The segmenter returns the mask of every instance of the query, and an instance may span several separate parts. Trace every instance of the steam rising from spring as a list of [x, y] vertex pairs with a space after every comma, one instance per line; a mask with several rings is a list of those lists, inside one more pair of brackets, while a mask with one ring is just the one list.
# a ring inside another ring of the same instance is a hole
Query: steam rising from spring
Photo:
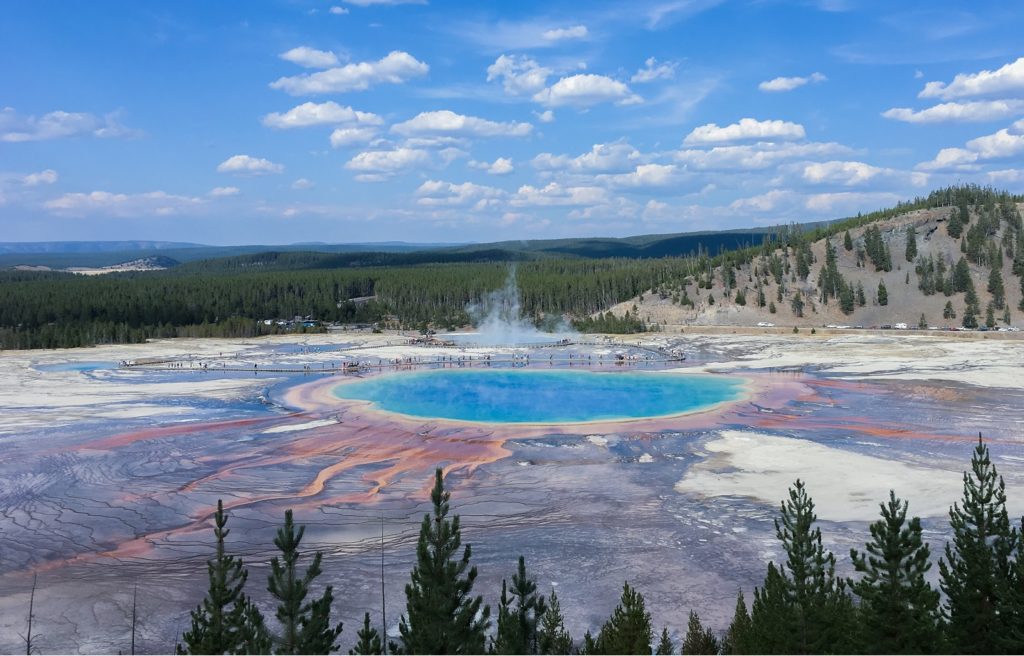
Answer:
[[516, 279], [516, 269], [512, 266], [504, 286], [485, 295], [480, 303], [471, 305], [466, 309], [477, 328], [477, 334], [469, 336], [473, 343], [484, 346], [507, 346], [544, 343], [551, 343], [577, 334], [564, 319], [560, 319], [551, 332], [541, 331], [530, 321], [522, 316], [522, 311]]

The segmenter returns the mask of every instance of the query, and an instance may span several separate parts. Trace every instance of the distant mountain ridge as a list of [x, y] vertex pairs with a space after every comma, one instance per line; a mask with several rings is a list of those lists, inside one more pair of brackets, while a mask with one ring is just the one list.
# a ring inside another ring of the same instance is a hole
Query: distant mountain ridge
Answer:
[[58, 241], [36, 242], [0, 242], [0, 253], [96, 253], [159, 250], [182, 248], [198, 248], [204, 245], [194, 243], [184, 242], [135, 240], [131, 241]]

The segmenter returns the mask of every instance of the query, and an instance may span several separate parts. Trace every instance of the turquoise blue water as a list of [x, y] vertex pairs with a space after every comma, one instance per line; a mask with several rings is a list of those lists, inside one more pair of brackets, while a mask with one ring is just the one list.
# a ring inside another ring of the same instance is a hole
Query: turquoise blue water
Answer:
[[338, 398], [369, 401], [382, 410], [419, 417], [502, 423], [576, 423], [601, 420], [619, 420], [679, 414], [739, 398], [742, 393], [743, 380], [721, 376], [643, 372], [617, 372], [518, 370], [452, 370], [448, 369], [385, 375], [338, 386], [334, 393]]

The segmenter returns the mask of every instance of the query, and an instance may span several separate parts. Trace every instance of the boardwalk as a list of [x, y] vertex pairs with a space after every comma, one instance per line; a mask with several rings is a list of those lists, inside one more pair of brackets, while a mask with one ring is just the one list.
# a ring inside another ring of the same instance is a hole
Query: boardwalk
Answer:
[[[175, 359], [152, 359], [121, 362], [121, 368], [190, 372], [210, 372], [272, 373], [296, 375], [329, 374], [358, 374], [363, 372], [422, 368], [452, 368], [504, 366], [521, 367], [529, 365], [570, 366], [633, 366], [656, 365], [685, 361], [685, 356], [648, 346], [601, 342], [563, 342], [514, 346], [532, 351], [502, 356], [473, 354], [443, 355], [430, 357], [416, 356], [397, 358], [354, 358], [329, 362], [319, 362], [294, 366], [265, 365], [222, 361], [211, 359], [200, 360], [191, 356]], [[542, 350], [569, 348], [573, 346], [616, 347], [643, 352], [601, 355], [578, 353], [543, 355]], [[389, 343], [348, 348], [345, 353], [387, 346], [409, 346], [409, 342]]]

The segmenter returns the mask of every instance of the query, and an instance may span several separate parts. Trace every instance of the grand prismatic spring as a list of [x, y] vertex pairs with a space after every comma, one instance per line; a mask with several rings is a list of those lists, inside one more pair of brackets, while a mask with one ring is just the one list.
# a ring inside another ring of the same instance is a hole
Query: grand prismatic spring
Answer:
[[169, 651], [203, 592], [206, 559], [212, 547], [210, 516], [219, 498], [231, 513], [230, 548], [245, 557], [252, 581], [264, 581], [275, 527], [288, 507], [307, 528], [307, 548], [324, 551], [324, 579], [334, 585], [347, 632], [380, 606], [380, 534], [382, 520], [389, 631], [395, 631], [433, 467], [445, 466], [484, 594], [499, 587], [522, 553], [545, 590], [557, 587], [571, 631], [594, 625], [609, 612], [625, 578], [648, 597], [656, 625], [684, 626], [689, 607], [700, 607], [712, 625], [725, 626], [739, 588], [749, 592], [763, 577], [766, 560], [779, 556], [772, 520], [790, 482], [803, 477], [816, 501], [826, 543], [843, 561], [851, 546], [859, 546], [888, 486], [894, 485], [923, 519], [926, 538], [938, 547], [946, 539], [948, 506], [959, 497], [962, 471], [979, 430], [984, 432], [1007, 483], [1012, 512], [1019, 516], [1023, 499], [1024, 345], [1016, 340], [890, 335], [654, 335], [631, 339], [548, 343], [532, 347], [413, 344], [398, 335], [342, 334], [240, 340], [169, 340], [134, 346], [9, 353], [0, 358], [0, 519], [6, 547], [0, 555], [0, 584], [5, 590], [0, 650], [15, 651], [33, 576], [37, 576], [37, 625], [46, 651], [116, 651], [127, 630], [133, 584], [146, 618], [137, 638], [145, 651]]

